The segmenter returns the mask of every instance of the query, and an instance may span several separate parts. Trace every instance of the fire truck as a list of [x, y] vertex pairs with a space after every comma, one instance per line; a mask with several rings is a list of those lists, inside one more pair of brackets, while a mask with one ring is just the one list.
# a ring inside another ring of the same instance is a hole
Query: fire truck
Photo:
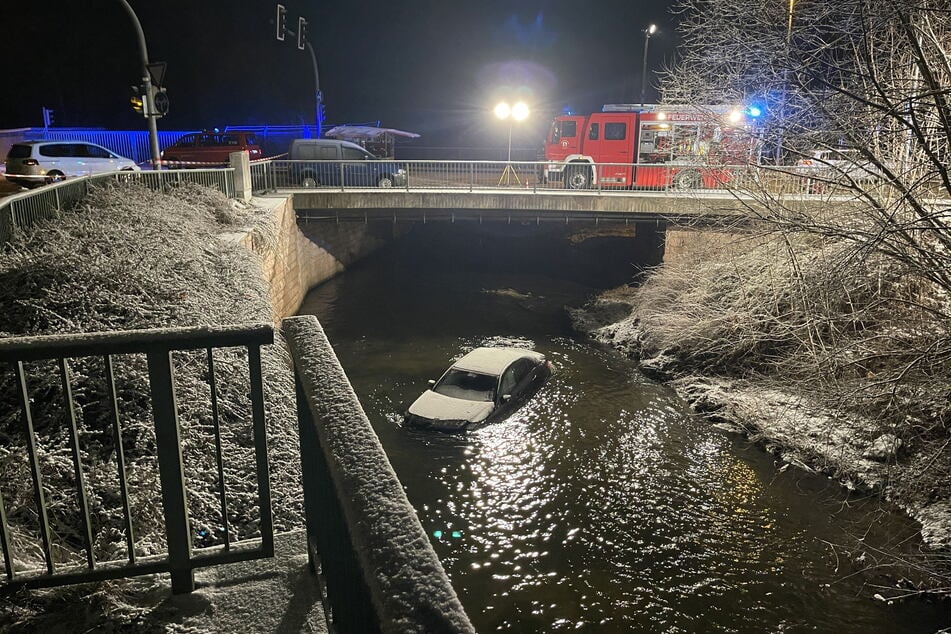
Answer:
[[730, 180], [736, 166], [758, 163], [760, 150], [756, 121], [762, 111], [757, 107], [662, 105], [606, 104], [600, 112], [587, 115], [563, 115], [555, 118], [544, 145], [543, 181], [563, 181], [566, 188], [572, 189], [629, 187], [659, 189], [690, 189], [714, 187]]

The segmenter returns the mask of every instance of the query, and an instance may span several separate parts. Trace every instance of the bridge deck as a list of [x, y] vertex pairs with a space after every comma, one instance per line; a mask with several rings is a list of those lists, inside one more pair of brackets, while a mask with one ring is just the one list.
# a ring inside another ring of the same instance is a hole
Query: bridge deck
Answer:
[[[623, 221], [662, 220], [679, 223], [757, 218], [766, 214], [766, 209], [756, 197], [714, 190], [682, 192], [668, 191], [580, 192], [572, 191], [543, 191], [500, 189], [475, 189], [471, 191], [452, 189], [403, 190], [399, 189], [328, 189], [313, 190], [282, 190], [284, 194], [293, 194], [294, 206], [300, 217], [308, 219], [365, 220], [390, 217], [394, 220], [453, 219], [505, 220], [510, 218], [619, 220]], [[829, 197], [797, 194], [782, 197], [783, 204], [788, 208], [806, 213], [819, 210], [830, 202]], [[852, 198], [838, 197], [837, 202], [850, 202]]]

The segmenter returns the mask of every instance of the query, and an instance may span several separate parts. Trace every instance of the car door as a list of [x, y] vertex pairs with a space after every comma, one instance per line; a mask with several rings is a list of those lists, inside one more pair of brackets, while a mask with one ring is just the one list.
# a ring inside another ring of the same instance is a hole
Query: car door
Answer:
[[89, 156], [86, 148], [88, 144], [82, 143], [61, 144], [61, 170], [68, 176], [74, 176], [87, 175], [92, 173]]
[[634, 131], [631, 116], [617, 115], [604, 115], [599, 119], [600, 129], [587, 131], [589, 135], [596, 133], [600, 136], [600, 149], [598, 163], [613, 164], [600, 167], [599, 182], [606, 186], [625, 186], [631, 184], [632, 169], [629, 165], [633, 160], [633, 143]]
[[370, 156], [364, 151], [357, 148], [349, 147], [341, 147], [342, 152], [344, 180], [345, 186], [360, 187], [369, 187], [375, 185], [373, 161], [369, 160]]
[[81, 145], [81, 152], [85, 155], [86, 167], [89, 174], [98, 174], [117, 170], [115, 156], [107, 149], [94, 144], [86, 143]]

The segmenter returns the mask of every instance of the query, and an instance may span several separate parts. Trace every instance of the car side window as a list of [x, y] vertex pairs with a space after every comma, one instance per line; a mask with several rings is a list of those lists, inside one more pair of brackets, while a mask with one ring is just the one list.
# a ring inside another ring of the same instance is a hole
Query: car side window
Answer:
[[531, 372], [534, 366], [532, 362], [527, 359], [521, 359], [514, 365], [516, 382], [519, 383], [525, 379]]
[[104, 148], [97, 146], [89, 144], [85, 144], [85, 148], [86, 156], [91, 158], [108, 159], [113, 157], [110, 152]]
[[591, 123], [589, 131], [589, 137], [588, 135], [589, 140], [599, 140], [599, 131], [600, 127], [599, 123], [595, 122]]
[[322, 160], [334, 160], [338, 158], [337, 148], [334, 146], [320, 146], [318, 158]]
[[511, 395], [518, 382], [518, 378], [517, 374], [518, 364], [512, 364], [503, 374], [500, 383], [500, 388], [499, 392], [502, 396], [507, 395]]
[[49, 144], [40, 146], [39, 151], [41, 156], [60, 158], [58, 157], [65, 157], [74, 155], [72, 148], [72, 144], [57, 143], [53, 144]]
[[366, 154], [355, 148], [343, 147], [343, 160], [363, 160], [366, 158]]

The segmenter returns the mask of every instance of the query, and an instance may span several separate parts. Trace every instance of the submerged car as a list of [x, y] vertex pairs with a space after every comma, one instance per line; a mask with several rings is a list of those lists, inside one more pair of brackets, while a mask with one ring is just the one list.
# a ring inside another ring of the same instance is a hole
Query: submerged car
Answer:
[[405, 416], [406, 425], [442, 431], [463, 431], [503, 419], [511, 414], [538, 390], [551, 374], [551, 365], [542, 354], [524, 349], [500, 347], [480, 347], [468, 353], [454, 363], [438, 381], [430, 381], [432, 387], [421, 395], [409, 408]]

